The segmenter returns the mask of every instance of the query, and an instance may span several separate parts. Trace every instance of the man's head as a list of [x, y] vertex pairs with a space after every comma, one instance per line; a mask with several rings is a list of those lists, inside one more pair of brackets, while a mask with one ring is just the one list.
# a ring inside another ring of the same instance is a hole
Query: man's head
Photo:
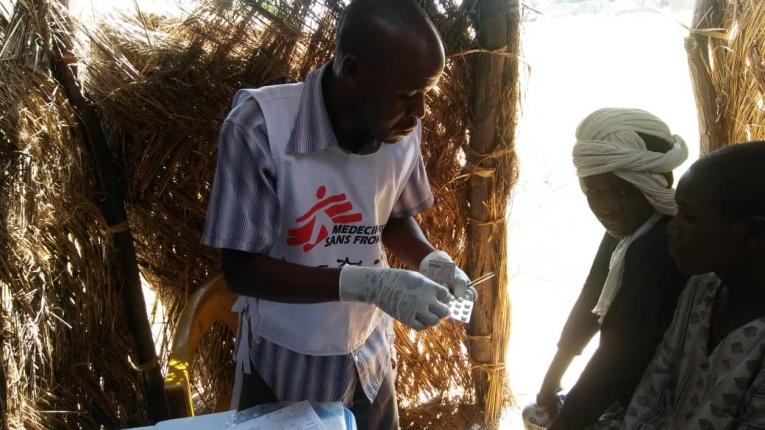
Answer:
[[400, 140], [413, 130], [418, 119], [424, 115], [424, 99], [427, 92], [436, 86], [443, 70], [445, 61], [444, 49], [438, 32], [423, 10], [412, 0], [353, 0], [344, 12], [338, 27], [333, 73], [341, 88], [346, 105], [346, 109], [353, 113], [354, 126], [378, 141], [393, 142]]
[[648, 112], [636, 109], [607, 108], [595, 111], [581, 122], [577, 130], [577, 143], [574, 149], [574, 161], [583, 191], [594, 214], [611, 235], [621, 237], [631, 235], [656, 211], [673, 215], [675, 207], [671, 187], [673, 182], [672, 169], [684, 161], [687, 155], [685, 145], [679, 137], [671, 134], [666, 124]]
[[731, 145], [697, 160], [679, 182], [676, 196], [679, 208], [678, 213], [668, 227], [671, 253], [680, 268], [690, 274], [712, 272], [725, 275], [751, 263], [761, 264], [765, 251], [765, 163], [765, 141]]

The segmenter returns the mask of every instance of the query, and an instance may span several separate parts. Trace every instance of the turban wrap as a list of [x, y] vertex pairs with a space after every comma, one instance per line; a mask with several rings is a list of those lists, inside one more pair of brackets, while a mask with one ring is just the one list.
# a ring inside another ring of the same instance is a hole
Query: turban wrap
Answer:
[[[677, 212], [677, 205], [674, 199], [674, 192], [665, 174], [682, 164], [688, 156], [687, 146], [680, 136], [671, 134], [668, 126], [656, 116], [640, 109], [606, 108], [595, 111], [583, 120], [576, 130], [576, 143], [573, 150], [573, 161], [579, 178], [607, 173], [611, 173], [635, 186], [645, 197], [656, 213], [629, 236], [622, 238], [612, 254], [609, 266], [609, 272], [597, 304], [593, 310], [601, 323], [620, 287], [626, 253], [630, 245], [639, 237], [647, 232], [665, 215], [674, 216]], [[672, 145], [670, 150], [665, 153], [649, 151], [640, 134], [654, 136]]]

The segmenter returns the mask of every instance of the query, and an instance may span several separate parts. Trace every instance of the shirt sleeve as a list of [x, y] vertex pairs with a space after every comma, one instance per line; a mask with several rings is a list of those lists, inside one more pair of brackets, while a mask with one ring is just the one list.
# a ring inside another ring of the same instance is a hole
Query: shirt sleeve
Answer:
[[276, 170], [268, 142], [265, 119], [255, 99], [251, 97], [236, 97], [239, 101], [234, 107], [222, 126], [219, 139], [217, 168], [208, 206], [208, 211], [201, 243], [212, 247], [229, 249], [252, 253], [266, 252], [273, 245], [278, 219], [279, 205], [276, 188]]
[[587, 278], [580, 294], [571, 311], [562, 331], [558, 346], [559, 350], [564, 351], [572, 355], [579, 355], [600, 328], [597, 318], [592, 312], [600, 295], [609, 270], [610, 257], [617, 243], [616, 239], [606, 233], [601, 242]]
[[[410, 174], [398, 199], [394, 205], [391, 215], [394, 218], [403, 218], [413, 216], [432, 206], [434, 202], [434, 198], [430, 187], [424, 162], [420, 151], [415, 165]], [[421, 134], [421, 123], [418, 127], [417, 132]]]

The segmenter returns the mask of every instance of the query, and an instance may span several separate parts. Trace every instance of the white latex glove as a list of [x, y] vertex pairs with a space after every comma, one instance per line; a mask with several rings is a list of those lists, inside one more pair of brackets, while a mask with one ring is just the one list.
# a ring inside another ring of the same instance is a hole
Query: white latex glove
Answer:
[[339, 280], [339, 295], [341, 301], [356, 301], [374, 304], [397, 320], [414, 329], [422, 330], [437, 324], [440, 319], [448, 315], [449, 292], [446, 288], [434, 282], [417, 272], [400, 269], [346, 265], [341, 270]]
[[[446, 283], [452, 293], [456, 298], [464, 298], [474, 302], [477, 297], [477, 291], [472, 287], [468, 287], [470, 280], [466, 273], [461, 269], [455, 265], [454, 273], [451, 280]], [[441, 250], [435, 250], [424, 257], [419, 266], [419, 272], [424, 275], [433, 278], [429, 268], [431, 260], [439, 260], [446, 261], [453, 264], [452, 258], [445, 252]]]

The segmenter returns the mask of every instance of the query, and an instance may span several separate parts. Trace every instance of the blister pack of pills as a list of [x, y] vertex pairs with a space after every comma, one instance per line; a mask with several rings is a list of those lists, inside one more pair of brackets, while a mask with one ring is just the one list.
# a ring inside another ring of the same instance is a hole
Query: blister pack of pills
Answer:
[[[444, 260], [437, 260], [433, 259], [428, 263], [427, 272], [427, 276], [432, 280], [440, 284], [448, 287], [448, 283], [454, 278], [455, 263]], [[449, 306], [449, 317], [468, 324], [472, 313], [473, 305], [473, 301], [462, 298], [456, 298], [451, 295]]]
[[448, 315], [452, 318], [460, 321], [464, 323], [469, 323], [472, 312], [474, 305], [473, 301], [462, 298], [455, 298], [453, 297], [449, 305], [450, 314]]

